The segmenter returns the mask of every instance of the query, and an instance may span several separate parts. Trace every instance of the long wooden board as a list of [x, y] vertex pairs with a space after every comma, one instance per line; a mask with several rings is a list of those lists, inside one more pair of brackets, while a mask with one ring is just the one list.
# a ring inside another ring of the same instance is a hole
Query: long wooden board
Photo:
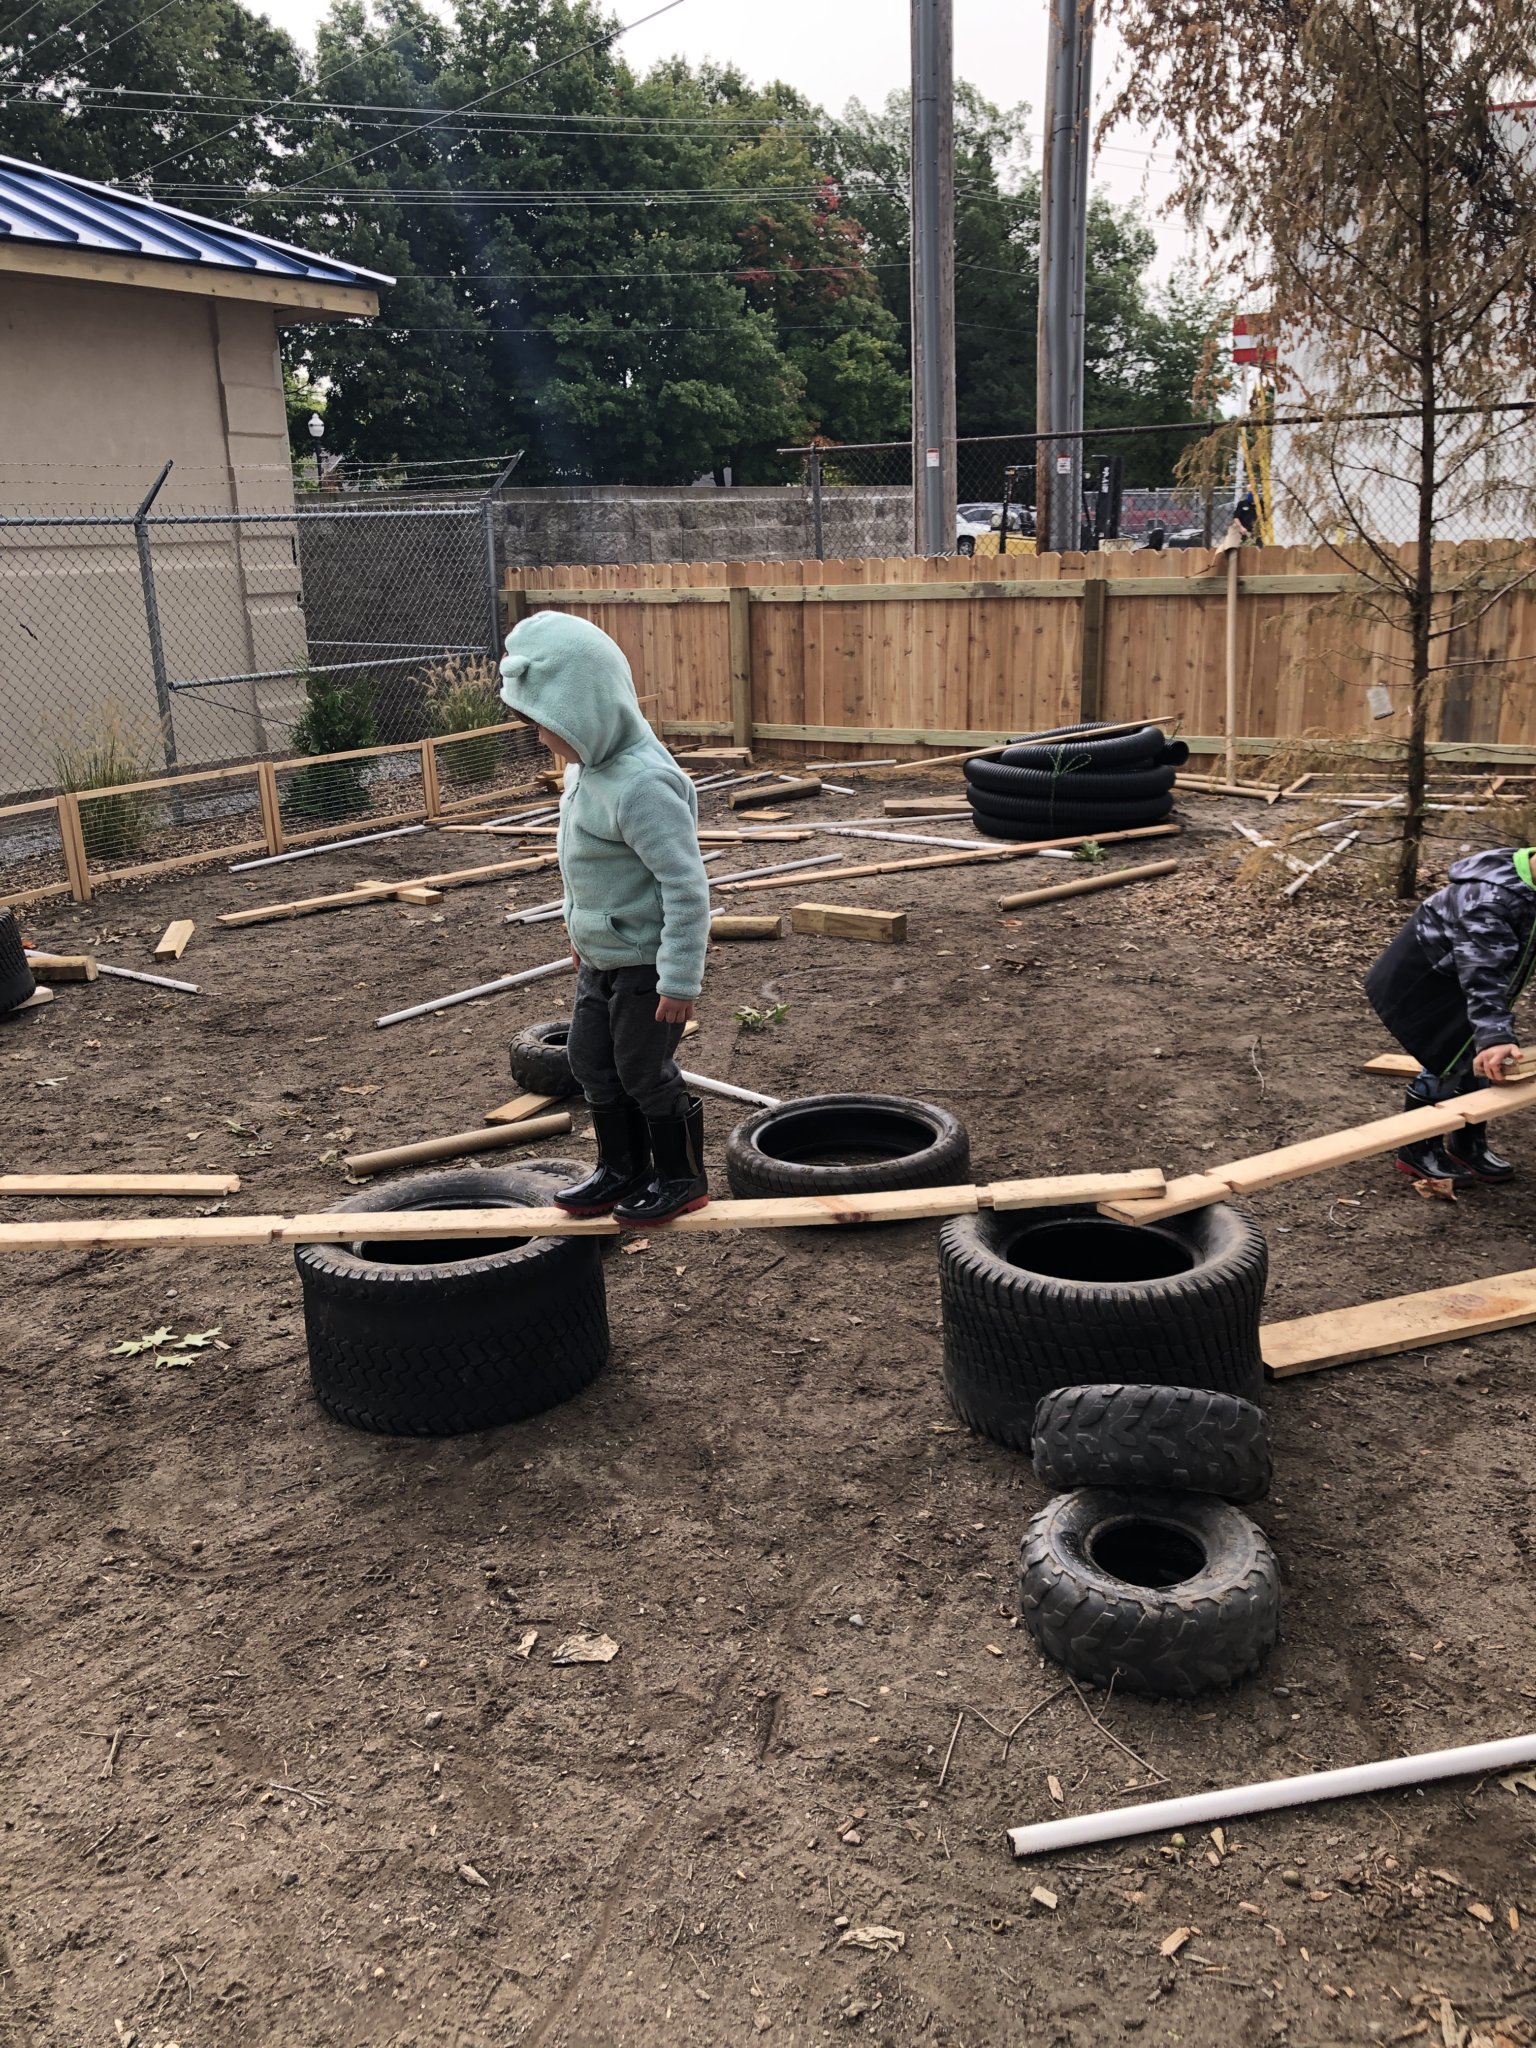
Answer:
[[1364, 1124], [1171, 1181], [1163, 1198], [1149, 1201], [1115, 1201], [1101, 1205], [1104, 1214], [1132, 1223], [1157, 1221], [1229, 1198], [1231, 1194], [1248, 1193], [1389, 1152], [1416, 1141], [1536, 1106], [1536, 1081], [1482, 1090], [1441, 1104]]
[[1178, 861], [1167, 860], [1128, 868], [1113, 869], [1082, 879], [1006, 895], [998, 899], [999, 908], [1009, 909], [1050, 903], [1165, 875], [1177, 871]]
[[546, 869], [555, 863], [556, 855], [548, 853], [472, 868], [390, 882], [375, 881], [363, 883], [350, 890], [219, 915], [217, 921], [221, 926], [238, 927], [393, 900], [401, 891], [440, 890], [519, 873]]
[[[493, 1241], [510, 1236], [616, 1235], [622, 1228], [611, 1218], [575, 1218], [555, 1207], [536, 1208], [404, 1211], [387, 1213], [331, 1212], [293, 1216], [107, 1219], [0, 1224], [0, 1251], [150, 1248], [205, 1244], [248, 1245], [460, 1239]], [[1124, 1186], [1125, 1175], [1109, 1175], [883, 1192], [866, 1195], [716, 1201], [669, 1224], [648, 1226], [648, 1233], [698, 1234], [741, 1229], [825, 1227], [928, 1219], [967, 1214], [995, 1205], [1000, 1190], [1006, 1209], [1041, 1207], [1093, 1199]], [[1162, 1180], [1151, 1171], [1133, 1178], [1143, 1186]]]
[[238, 1192], [242, 1183], [237, 1175], [163, 1172], [12, 1173], [0, 1174], [0, 1195], [65, 1197], [70, 1196], [148, 1196], [155, 1195], [197, 1197], [218, 1196]]
[[1381, 1300], [1264, 1326], [1259, 1335], [1268, 1378], [1279, 1380], [1350, 1363], [1536, 1322], [1536, 1269], [1527, 1269], [1483, 1280]]

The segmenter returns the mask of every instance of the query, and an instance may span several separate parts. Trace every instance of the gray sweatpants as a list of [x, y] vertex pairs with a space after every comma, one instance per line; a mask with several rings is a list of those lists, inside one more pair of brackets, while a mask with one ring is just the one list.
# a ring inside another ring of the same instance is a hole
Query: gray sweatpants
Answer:
[[639, 966], [603, 971], [581, 963], [567, 1044], [572, 1071], [590, 1105], [600, 1108], [614, 1106], [628, 1098], [648, 1117], [659, 1118], [684, 1115], [690, 1098], [673, 1056], [684, 1032], [682, 1024], [657, 1024], [658, 982], [655, 967]]

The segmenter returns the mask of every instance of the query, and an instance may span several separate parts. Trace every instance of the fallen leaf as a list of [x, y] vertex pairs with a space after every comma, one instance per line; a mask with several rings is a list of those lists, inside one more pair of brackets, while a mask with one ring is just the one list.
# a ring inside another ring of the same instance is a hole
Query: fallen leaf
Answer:
[[550, 1661], [556, 1665], [587, 1663], [607, 1663], [617, 1656], [620, 1647], [616, 1641], [605, 1635], [593, 1636], [571, 1636], [557, 1647]]
[[1499, 1782], [1501, 1787], [1517, 1795], [1522, 1790], [1536, 1794], [1536, 1769], [1527, 1769], [1500, 1778]]
[[849, 1946], [893, 1955], [905, 1946], [906, 1938], [905, 1933], [880, 1925], [849, 1928], [839, 1939], [838, 1946]]
[[1466, 1907], [1467, 1914], [1485, 1925], [1492, 1925], [1495, 1918], [1494, 1910], [1485, 1904], [1473, 1902]]
[[1058, 1804], [1064, 1804], [1064, 1793], [1060, 1781], [1054, 1774], [1049, 1774], [1047, 1780], [1048, 1790], [1053, 1801]]
[[1195, 1930], [1187, 1926], [1177, 1928], [1159, 1944], [1159, 1954], [1164, 1958], [1172, 1957], [1188, 1942]]
[[1507, 1911], [1507, 1920], [1511, 1933], [1519, 1933], [1521, 1924], [1519, 1912], [1516, 1907], [1510, 1906]]
[[341, 1094], [356, 1096], [367, 1096], [379, 1091], [379, 1084], [364, 1084], [356, 1085], [342, 1084], [339, 1089]]
[[1224, 1830], [1218, 1826], [1210, 1831], [1210, 1839], [1214, 1845], [1219, 1855], [1225, 1856], [1226, 1846]]
[[481, 1888], [489, 1888], [488, 1882], [478, 1871], [475, 1867], [467, 1862], [457, 1865], [457, 1875], [468, 1885]]
[[1412, 1184], [1415, 1192], [1427, 1199], [1438, 1199], [1455, 1203], [1457, 1199], [1454, 1182], [1448, 1179], [1423, 1178], [1415, 1180]]
[[539, 1632], [535, 1629], [530, 1629], [523, 1634], [513, 1649], [512, 1654], [525, 1660], [529, 1657], [539, 1638]]
[[173, 1341], [176, 1349], [188, 1348], [199, 1349], [205, 1348], [214, 1343], [221, 1333], [221, 1326], [216, 1326], [206, 1331], [189, 1333]]
[[1058, 1901], [1058, 1895], [1045, 1887], [1036, 1885], [1030, 1893], [1031, 1900], [1044, 1908], [1053, 1912], [1057, 1909]]
[[125, 1340], [114, 1346], [111, 1355], [118, 1356], [134, 1356], [175, 1341], [173, 1333], [169, 1327], [162, 1325], [158, 1330], [144, 1337], [132, 1340]]
[[649, 1249], [650, 1241], [644, 1238], [629, 1240], [621, 1248], [621, 1254], [626, 1255], [632, 1255]]

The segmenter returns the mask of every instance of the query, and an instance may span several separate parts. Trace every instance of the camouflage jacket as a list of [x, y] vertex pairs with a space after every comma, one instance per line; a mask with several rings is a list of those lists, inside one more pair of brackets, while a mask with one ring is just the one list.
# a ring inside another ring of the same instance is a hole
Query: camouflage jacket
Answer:
[[1415, 933], [1434, 968], [1457, 977], [1465, 999], [1477, 1051], [1494, 1044], [1518, 1042], [1512, 1015], [1515, 1002], [1529, 979], [1536, 950], [1536, 888], [1527, 885], [1515, 870], [1513, 847], [1472, 854], [1451, 866], [1448, 885], [1427, 898], [1414, 916]]

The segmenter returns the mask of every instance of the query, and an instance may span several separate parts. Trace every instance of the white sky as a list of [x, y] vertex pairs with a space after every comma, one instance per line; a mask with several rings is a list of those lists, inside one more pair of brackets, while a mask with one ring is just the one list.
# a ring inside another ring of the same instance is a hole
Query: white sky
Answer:
[[[851, 0], [683, 0], [683, 4], [622, 38], [619, 48], [640, 71], [673, 54], [734, 64], [758, 84], [778, 77], [836, 113], [854, 96], [875, 107], [910, 80], [909, 10], [904, 0]], [[1047, 7], [1041, 0], [955, 0], [955, 72], [1004, 106], [1024, 101], [1031, 105], [1037, 132], [1043, 113]], [[1157, 217], [1171, 182], [1171, 161], [1144, 135], [1126, 130], [1097, 158], [1093, 181], [1119, 202], [1139, 198], [1160, 239], [1159, 273], [1165, 273], [1187, 250], [1183, 227]], [[258, 10], [309, 47], [329, 0], [251, 0]], [[1101, 31], [1095, 49], [1096, 98], [1102, 106], [1117, 54], [1113, 40]], [[650, 14], [656, 0], [613, 0], [621, 21]]]

